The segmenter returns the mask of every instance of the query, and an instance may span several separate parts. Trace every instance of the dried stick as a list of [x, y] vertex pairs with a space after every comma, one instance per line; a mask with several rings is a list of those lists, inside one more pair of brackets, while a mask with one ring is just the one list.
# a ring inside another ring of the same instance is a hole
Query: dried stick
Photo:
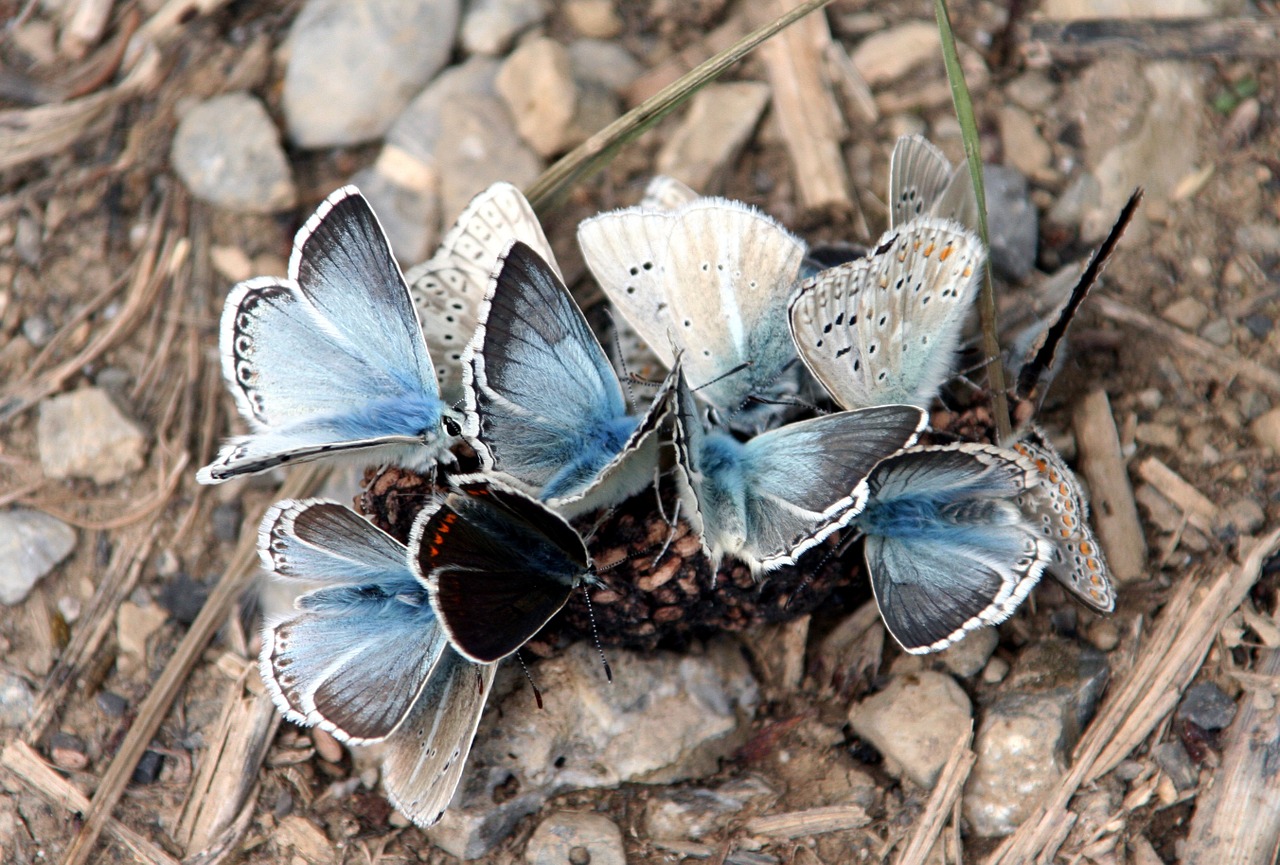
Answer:
[[[88, 811], [84, 815], [84, 824], [63, 860], [63, 865], [84, 865], [93, 849], [137, 763], [162, 721], [178, 691], [202, 652], [254, 575], [258, 564], [256, 535], [248, 533], [243, 536], [232, 561], [217, 584], [150, 692], [139, 707], [138, 716], [100, 782]], [[302, 498], [314, 493], [327, 471], [324, 467], [312, 464], [296, 468], [281, 489], [280, 498]]]
[[959, 801], [964, 785], [976, 760], [976, 755], [970, 748], [973, 737], [973, 728], [971, 723], [969, 728], [957, 739], [933, 789], [925, 809], [919, 819], [907, 845], [898, 858], [897, 865], [924, 865], [939, 837], [955, 804]]
[[863, 827], [871, 824], [871, 818], [860, 805], [837, 805], [757, 817], [748, 821], [745, 828], [752, 834], [792, 839]]
[[[77, 788], [51, 767], [26, 743], [18, 741], [8, 743], [0, 757], [0, 763], [53, 805], [78, 813], [84, 812], [89, 806], [89, 799]], [[178, 861], [147, 839], [113, 818], [106, 823], [106, 830], [144, 865], [179, 865]]]
[[1128, 582], [1142, 577], [1146, 570], [1147, 548], [1110, 404], [1105, 391], [1100, 389], [1089, 392], [1077, 405], [1072, 419], [1080, 455], [1080, 468], [1088, 482], [1093, 505], [1092, 513], [1099, 540], [1106, 553], [1110, 569], [1119, 582]]
[[987, 865], [1010, 865], [1051, 860], [1064, 837], [1063, 825], [1076, 819], [1066, 807], [1080, 786], [1108, 773], [1172, 711], [1178, 695], [1194, 677], [1214, 639], [1232, 613], [1241, 604], [1260, 575], [1262, 566], [1280, 547], [1280, 529], [1256, 541], [1240, 565], [1228, 568], [1204, 589], [1198, 575], [1188, 573], [1161, 612], [1159, 622], [1128, 675], [1111, 694], [1075, 750], [1073, 767], [1059, 784], [1048, 801], [1039, 808], [987, 859]]

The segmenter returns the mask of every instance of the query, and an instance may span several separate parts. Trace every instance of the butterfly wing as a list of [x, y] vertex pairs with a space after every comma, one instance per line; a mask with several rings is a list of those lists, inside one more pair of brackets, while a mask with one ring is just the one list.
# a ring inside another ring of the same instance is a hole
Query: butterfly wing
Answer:
[[952, 175], [952, 166], [940, 149], [918, 134], [898, 137], [890, 158], [889, 201], [890, 228], [900, 227], [912, 219], [930, 214], [947, 187]]
[[399, 729], [386, 740], [382, 766], [383, 785], [388, 798], [395, 808], [424, 829], [439, 820], [454, 795], [494, 679], [496, 665], [476, 665], [447, 647], [440, 663]]
[[532, 638], [563, 605], [579, 582], [590, 574], [590, 559], [582, 540], [564, 519], [533, 498], [478, 476], [456, 478], [457, 491], [422, 511], [416, 519], [410, 539], [411, 558], [420, 577], [428, 586], [432, 605], [457, 652], [478, 663], [492, 663], [508, 655]]
[[418, 467], [443, 454], [442, 411], [429, 361], [401, 276], [371, 209], [351, 186], [334, 193], [298, 233], [288, 281], [263, 277], [239, 284], [230, 292], [222, 315], [220, 341], [224, 375], [241, 411], [255, 432], [229, 441], [213, 462], [196, 473], [200, 483], [217, 483], [282, 465], [344, 452], [377, 449], [379, 458]]
[[307, 580], [331, 584], [299, 596], [291, 613], [266, 621], [259, 660], [262, 678], [280, 711], [294, 723], [319, 726], [351, 745], [382, 740], [397, 728], [433, 671], [448, 641], [429, 604], [426, 590], [410, 570], [405, 547], [340, 504], [313, 500], [281, 502], [268, 512], [259, 534], [259, 554], [274, 576], [290, 581]]
[[[548, 501], [578, 502], [594, 488], [601, 472], [617, 458], [639, 459], [632, 436], [640, 419], [628, 416], [622, 391], [612, 367], [578, 307], [559, 278], [531, 248], [517, 241], [505, 253], [481, 308], [480, 325], [465, 355], [466, 413], [465, 433], [473, 441], [486, 471], [501, 473]], [[647, 454], [654, 459], [641, 468], [646, 481], [656, 463], [656, 453]]]
[[1021, 505], [1035, 515], [1043, 537], [1052, 545], [1052, 556], [1045, 570], [1077, 597], [1098, 612], [1111, 613], [1115, 605], [1115, 591], [1105, 559], [1088, 523], [1088, 506], [1079, 481], [1039, 431], [1035, 429], [1027, 439], [1014, 445], [1013, 449], [1034, 462], [1042, 480], [1041, 487], [1024, 495]]
[[947, 221], [923, 217], [886, 234], [869, 257], [822, 272], [802, 284], [791, 299], [788, 320], [801, 360], [841, 406], [851, 408], [902, 403], [927, 407], [947, 377], [965, 317], [975, 297], [985, 253], [977, 236]]
[[577, 236], [587, 266], [614, 308], [641, 337], [668, 368], [675, 362], [675, 352], [672, 343], [672, 326], [668, 303], [662, 292], [660, 272], [669, 235], [674, 225], [672, 216], [667, 212], [641, 206], [604, 213], [583, 221], [579, 226]]
[[662, 294], [670, 304], [670, 319], [687, 377], [698, 387], [698, 396], [729, 414], [737, 412], [751, 396], [770, 398], [785, 388], [784, 374], [795, 361], [795, 348], [786, 331], [785, 307], [805, 253], [804, 244], [766, 215], [742, 203], [716, 198], [701, 198], [673, 213], [674, 224], [661, 267]]
[[639, 205], [641, 209], [667, 211], [677, 209], [700, 197], [697, 191], [676, 178], [666, 175], [655, 175], [648, 183]]
[[[718, 543], [713, 551], [708, 526], [708, 513], [711, 509], [710, 492], [706, 487], [706, 477], [703, 464], [703, 455], [707, 432], [702, 417], [702, 410], [683, 376], [683, 370], [678, 366], [673, 372], [674, 382], [672, 398], [673, 410], [673, 446], [675, 451], [674, 476], [682, 513], [693, 534], [699, 538], [703, 552], [709, 560], [712, 573], [716, 571], [724, 553]], [[712, 527], [720, 522], [713, 512], [710, 516]]]
[[743, 462], [748, 547], [740, 555], [757, 573], [793, 563], [804, 553], [840, 529], [863, 508], [867, 495], [866, 477], [881, 460], [913, 444], [927, 422], [926, 412], [911, 406], [882, 406], [854, 412], [842, 412], [793, 423], [754, 437], [745, 444]]
[[1017, 506], [1018, 496], [1040, 484], [1033, 465], [1015, 453], [990, 446], [965, 443], [946, 447], [913, 448], [884, 460], [870, 475], [868, 504], [854, 523], [866, 533], [865, 556], [875, 597], [889, 631], [909, 653], [940, 651], [978, 627], [996, 624], [1009, 617], [1037, 582], [1051, 555], [1032, 519]]
[[540, 255], [559, 276], [553, 252], [533, 209], [520, 191], [510, 183], [498, 182], [475, 197], [445, 236], [438, 250], [430, 260], [410, 270], [406, 275], [428, 347], [438, 363], [436, 373], [441, 393], [449, 403], [462, 398], [462, 375], [461, 356], [476, 329], [479, 310], [498, 260], [512, 240], [520, 240]]

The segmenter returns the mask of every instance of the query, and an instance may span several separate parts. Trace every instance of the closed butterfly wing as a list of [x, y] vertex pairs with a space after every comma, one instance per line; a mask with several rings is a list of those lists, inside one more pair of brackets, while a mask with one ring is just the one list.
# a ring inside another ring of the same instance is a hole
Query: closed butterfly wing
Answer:
[[891, 154], [889, 187], [890, 227], [897, 228], [920, 216], [933, 216], [951, 219], [970, 229], [977, 228], [977, 203], [966, 163], [953, 168], [941, 150], [920, 135], [899, 137]]
[[479, 476], [465, 476], [455, 479], [457, 489], [444, 499], [424, 509], [415, 521], [409, 546], [417, 574], [428, 586], [432, 606], [458, 652], [476, 663], [492, 663], [509, 655], [534, 636], [567, 601], [572, 591], [591, 574], [591, 562], [582, 540], [564, 519], [535, 499]]
[[496, 665], [476, 665], [450, 649], [446, 649], [438, 667], [401, 726], [386, 742], [383, 753], [382, 774], [384, 790], [393, 807], [425, 829], [438, 822], [455, 793], [494, 679]]
[[1042, 481], [1041, 488], [1024, 494], [1021, 505], [1035, 516], [1042, 535], [1052, 547], [1052, 555], [1045, 570], [1078, 598], [1098, 612], [1111, 613], [1115, 605], [1115, 591], [1105, 559], [1088, 523], [1088, 506], [1079, 481], [1039, 430], [1033, 430], [1025, 440], [1014, 445], [1013, 449], [1034, 463]]
[[212, 463], [196, 473], [200, 483], [216, 483], [282, 465], [332, 455], [364, 453], [370, 460], [394, 461], [416, 469], [444, 456], [443, 405], [439, 401], [430, 362], [401, 276], [374, 216], [353, 187], [336, 191], [298, 233], [288, 279], [258, 278], [237, 285], [228, 296], [221, 322], [220, 340], [224, 377], [253, 433], [230, 440]]
[[456, 402], [462, 398], [462, 353], [476, 330], [479, 310], [498, 260], [513, 240], [520, 240], [538, 253], [559, 276], [553, 252], [534, 211], [520, 191], [509, 183], [499, 181], [475, 197], [444, 238], [438, 250], [430, 260], [411, 269], [406, 276], [428, 346], [437, 363], [436, 372], [441, 393], [447, 402]]
[[320, 727], [352, 745], [383, 740], [400, 725], [440, 659], [448, 641], [429, 604], [426, 589], [411, 572], [405, 547], [348, 509], [331, 501], [281, 501], [266, 514], [259, 537], [259, 554], [274, 576], [292, 581], [316, 581], [329, 584], [299, 596], [293, 611], [266, 621], [259, 660], [262, 677], [277, 707], [292, 722]]
[[805, 253], [804, 244], [763, 213], [741, 203], [717, 198], [702, 198], [672, 213], [674, 224], [662, 266], [662, 294], [670, 305], [669, 314], [687, 378], [698, 388], [697, 396], [732, 416], [753, 397], [768, 399], [794, 395], [795, 383], [785, 377], [795, 363], [795, 347], [788, 336], [785, 309]]
[[698, 192], [678, 179], [667, 175], [655, 175], [648, 183], [639, 205], [641, 209], [665, 211], [678, 209], [700, 197]]
[[661, 266], [674, 223], [669, 213], [642, 206], [604, 213], [583, 221], [579, 226], [577, 236], [587, 266], [613, 307], [642, 338], [668, 368], [674, 363], [675, 353], [669, 304], [661, 292]]
[[886, 234], [869, 257], [822, 272], [801, 284], [789, 305], [789, 324], [802, 361], [841, 406], [849, 409], [886, 404], [907, 404], [927, 407], [949, 374], [965, 318], [975, 298], [985, 254], [977, 236], [948, 221], [921, 218]]
[[879, 609], [891, 634], [911, 654], [942, 650], [976, 628], [999, 623], [1010, 616], [1036, 583], [1050, 558], [1050, 550], [1030, 516], [1018, 507], [1019, 496], [1040, 484], [1034, 466], [1016, 453], [989, 446], [965, 443], [951, 446], [914, 448], [884, 460], [870, 475], [868, 504], [853, 523], [866, 533], [865, 550], [868, 571]]
[[600, 345], [563, 283], [532, 249], [517, 240], [504, 255], [482, 306], [478, 330], [465, 356], [466, 435], [472, 441], [486, 471], [500, 473], [567, 514], [581, 513], [625, 499], [649, 483], [657, 461], [655, 432], [666, 402], [655, 403], [647, 418], [630, 417], [619, 382]]

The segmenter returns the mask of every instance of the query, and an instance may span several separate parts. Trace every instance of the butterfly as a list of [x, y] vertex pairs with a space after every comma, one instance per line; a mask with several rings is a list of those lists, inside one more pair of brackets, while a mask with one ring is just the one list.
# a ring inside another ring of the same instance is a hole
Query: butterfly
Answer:
[[917, 654], [943, 650], [976, 628], [996, 624], [1010, 617], [1054, 559], [1053, 545], [1044, 532], [1038, 509], [1044, 501], [1041, 474], [1033, 462], [1016, 452], [981, 443], [912, 447], [883, 460], [870, 472], [866, 505], [852, 523], [865, 534], [864, 555], [874, 595], [888, 630], [906, 651]]
[[768, 424], [768, 416], [800, 390], [800, 369], [786, 331], [785, 306], [805, 253], [805, 244], [769, 217], [745, 204], [718, 198], [696, 198], [668, 211], [642, 206], [602, 214], [581, 222], [577, 236], [588, 267], [613, 305], [670, 369], [679, 354], [686, 374], [697, 386], [697, 396], [719, 409], [730, 423], [754, 430]]
[[261, 675], [274, 702], [287, 719], [301, 725], [318, 726], [350, 745], [383, 744], [383, 784], [392, 803], [421, 827], [437, 822], [455, 791], [494, 677], [495, 667], [476, 664], [456, 653], [430, 604], [427, 586], [413, 573], [408, 548], [341, 504], [320, 500], [284, 500], [269, 509], [260, 527], [258, 549], [264, 566], [275, 580], [311, 587], [298, 596], [291, 611], [265, 621], [259, 662]]
[[890, 160], [889, 197], [890, 228], [900, 227], [921, 216], [937, 216], [951, 219], [970, 229], [976, 228], [978, 223], [977, 201], [966, 162], [953, 168], [941, 150], [920, 135], [898, 137]]
[[1026, 493], [1019, 502], [1023, 509], [1035, 515], [1042, 533], [1052, 548], [1052, 553], [1045, 570], [1078, 598], [1098, 612], [1109, 613], [1115, 606], [1115, 590], [1101, 549], [1088, 525], [1088, 505], [1078, 479], [1068, 468], [1040, 430], [1033, 428], [1012, 448], [1035, 465], [1042, 481], [1040, 490]]
[[449, 457], [446, 445], [457, 431], [454, 419], [439, 398], [433, 366], [403, 277], [373, 210], [355, 187], [346, 186], [330, 195], [297, 233], [286, 279], [260, 277], [238, 284], [228, 295], [221, 321], [220, 341], [224, 376], [252, 432], [226, 443], [215, 460], [196, 473], [200, 483], [216, 483], [290, 463], [343, 454], [420, 468]]
[[452, 404], [462, 399], [462, 354], [476, 330], [479, 310], [496, 264], [512, 240], [520, 240], [536, 251], [560, 278], [560, 273], [549, 243], [533, 209], [520, 191], [509, 183], [499, 182], [477, 195], [459, 217], [431, 259], [409, 270], [406, 276], [429, 349], [439, 362], [436, 371], [441, 395]]
[[745, 562], [755, 576], [784, 565], [794, 564], [801, 555], [841, 529], [863, 508], [867, 495], [867, 475], [881, 459], [914, 442], [928, 420], [923, 410], [909, 406], [887, 406], [837, 413], [785, 425], [742, 441], [725, 429], [708, 428], [679, 367], [677, 367], [675, 428], [676, 478], [684, 514], [700, 538], [714, 574], [726, 554]]
[[978, 236], [950, 221], [921, 216], [886, 233], [867, 257], [820, 272], [799, 285], [789, 302], [788, 321], [799, 357], [840, 406], [848, 409], [903, 403], [927, 407], [948, 376], [965, 318], [977, 293], [985, 252]]
[[477, 331], [462, 357], [465, 404], [463, 435], [473, 444], [485, 473], [494, 474], [570, 516], [620, 502], [651, 484], [658, 461], [658, 431], [667, 412], [669, 388], [660, 392], [644, 416], [631, 415], [616, 374], [586, 320], [552, 266], [528, 245], [515, 240], [504, 252], [479, 310]]
[[427, 506], [416, 516], [410, 537], [411, 562], [418, 581], [427, 587], [431, 607], [456, 651], [469, 660], [484, 664], [496, 662], [516, 651], [536, 633], [564, 606], [573, 591], [584, 582], [595, 582], [593, 563], [580, 536], [562, 517], [537, 500], [483, 475], [453, 477], [451, 493]]

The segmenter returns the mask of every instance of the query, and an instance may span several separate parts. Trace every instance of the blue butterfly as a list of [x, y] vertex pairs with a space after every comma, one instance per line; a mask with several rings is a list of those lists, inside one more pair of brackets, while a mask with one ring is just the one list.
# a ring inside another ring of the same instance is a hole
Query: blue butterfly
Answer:
[[351, 746], [383, 742], [383, 782], [392, 804], [421, 826], [437, 822], [454, 793], [494, 677], [495, 667], [475, 664], [451, 649], [446, 633], [429, 602], [428, 588], [414, 573], [407, 548], [341, 504], [317, 500], [285, 500], [270, 508], [259, 532], [259, 555], [274, 579], [314, 587], [301, 593], [288, 613], [269, 617], [264, 625], [260, 663], [261, 676], [275, 704], [287, 719], [299, 724], [320, 726]]
[[1041, 509], [1049, 504], [1036, 463], [1017, 452], [975, 442], [943, 446], [910, 448], [883, 460], [869, 475], [867, 504], [852, 523], [865, 534], [865, 562], [879, 608], [890, 634], [911, 654], [943, 650], [972, 630], [1004, 621], [1013, 613], [1054, 560], [1054, 543], [1042, 525]]
[[348, 455], [421, 469], [449, 456], [446, 445], [457, 426], [438, 394], [434, 369], [403, 277], [375, 214], [355, 187], [346, 186], [330, 195], [297, 233], [286, 279], [258, 278], [237, 285], [228, 296], [221, 322], [221, 348], [224, 376], [253, 432], [231, 440], [196, 476], [201, 483], [217, 483], [282, 465], [333, 455]]
[[504, 252], [480, 309], [477, 332], [463, 356], [465, 400], [464, 436], [472, 443], [486, 473], [497, 475], [570, 517], [624, 500], [652, 483], [658, 459], [658, 431], [669, 406], [669, 387], [662, 389], [644, 416], [629, 415], [621, 386], [600, 345], [568, 291], [551, 266], [529, 246], [516, 240]]
[[913, 406], [885, 406], [832, 414], [786, 425], [741, 441], [729, 431], [708, 427], [677, 365], [675, 432], [677, 482], [686, 519], [702, 540], [713, 574], [726, 554], [745, 562], [755, 576], [790, 563], [848, 524], [862, 510], [867, 498], [867, 475], [881, 459], [913, 443], [927, 422], [927, 414]]

